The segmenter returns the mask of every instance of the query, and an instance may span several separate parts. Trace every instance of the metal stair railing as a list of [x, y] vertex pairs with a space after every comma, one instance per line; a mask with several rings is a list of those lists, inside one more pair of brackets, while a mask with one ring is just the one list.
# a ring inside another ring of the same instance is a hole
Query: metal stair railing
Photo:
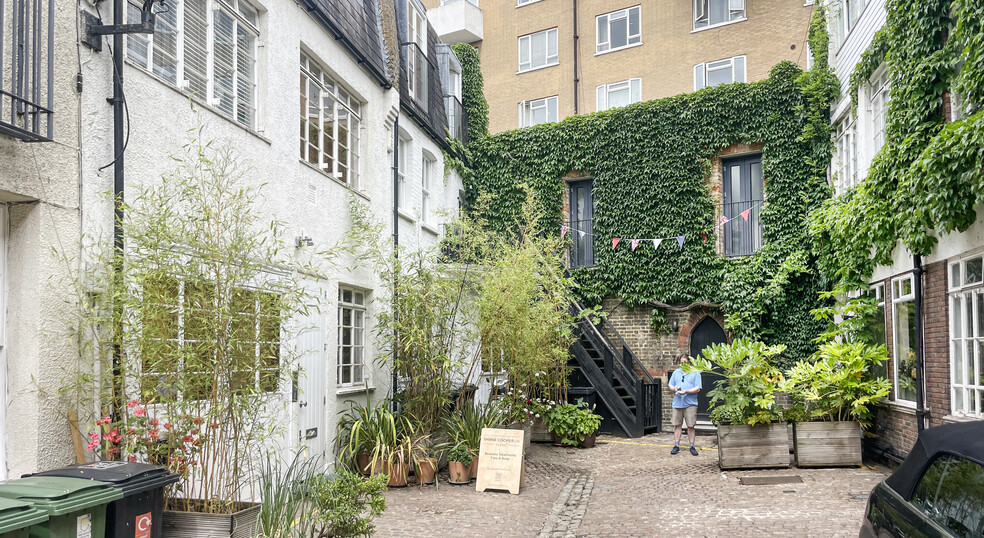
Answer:
[[[651, 376], [641, 362], [607, 318], [602, 318], [601, 326], [606, 330], [601, 330], [587, 319], [578, 320], [579, 327], [599, 350], [604, 349], [614, 357], [619, 354], [621, 360], [613, 360], [613, 373], [604, 372], [606, 378], [610, 383], [613, 376], [617, 376], [620, 383], [629, 390], [636, 407], [636, 429], [642, 431], [655, 428], [658, 432], [661, 428], [661, 380]], [[580, 316], [580, 312], [584, 310], [582, 305], [575, 301], [572, 304], [572, 309], [578, 309], [576, 316]], [[617, 339], [620, 345], [616, 347], [605, 331], [610, 331]], [[608, 368], [608, 361], [606, 360], [606, 371]]]

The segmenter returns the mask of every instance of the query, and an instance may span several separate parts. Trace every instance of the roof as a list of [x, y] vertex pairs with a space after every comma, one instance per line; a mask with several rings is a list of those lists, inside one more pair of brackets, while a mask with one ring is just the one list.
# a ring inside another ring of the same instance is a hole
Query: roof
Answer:
[[903, 464], [884, 482], [890, 487], [906, 499], [910, 498], [917, 482], [926, 467], [941, 453], [955, 454], [984, 465], [984, 421], [974, 421], [945, 425], [922, 430]]
[[304, 7], [324, 23], [336, 39], [341, 42], [358, 63], [364, 65], [384, 88], [390, 88], [390, 83], [386, 69], [381, 31], [379, 21], [379, 6], [377, 0], [303, 0]]

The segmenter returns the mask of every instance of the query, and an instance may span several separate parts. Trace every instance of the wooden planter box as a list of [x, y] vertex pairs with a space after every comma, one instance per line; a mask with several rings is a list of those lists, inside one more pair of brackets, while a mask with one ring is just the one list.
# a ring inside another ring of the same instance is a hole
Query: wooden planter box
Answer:
[[795, 423], [794, 428], [794, 443], [796, 462], [797, 467], [827, 467], [860, 466], [862, 462], [861, 433], [859, 423], [852, 421], [840, 421], [838, 422], [811, 422]]
[[541, 417], [533, 420], [530, 431], [530, 440], [533, 442], [552, 442], [552, 438], [551, 433], [545, 423], [545, 419]]
[[232, 514], [212, 514], [197, 512], [169, 511], [165, 509], [162, 520], [162, 538], [251, 538], [257, 535], [258, 528], [257, 519], [260, 509], [260, 505], [256, 504]]
[[750, 426], [744, 425], [718, 425], [717, 430], [719, 463], [720, 469], [775, 468], [789, 468], [790, 458], [787, 428], [786, 423], [773, 423], [771, 424]]

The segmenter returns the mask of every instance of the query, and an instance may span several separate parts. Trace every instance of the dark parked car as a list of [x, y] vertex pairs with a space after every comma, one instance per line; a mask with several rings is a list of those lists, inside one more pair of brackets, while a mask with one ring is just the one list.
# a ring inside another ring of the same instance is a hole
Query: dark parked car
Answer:
[[862, 538], [887, 537], [984, 537], [984, 420], [929, 428], [921, 433], [907, 458], [893, 474], [875, 487], [869, 498], [860, 534]]

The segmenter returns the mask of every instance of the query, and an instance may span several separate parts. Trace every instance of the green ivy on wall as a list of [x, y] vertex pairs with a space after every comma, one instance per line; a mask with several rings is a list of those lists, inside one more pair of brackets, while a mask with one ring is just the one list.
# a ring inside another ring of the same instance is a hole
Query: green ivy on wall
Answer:
[[[816, 46], [815, 68], [806, 73], [789, 61], [774, 66], [767, 80], [712, 87], [696, 92], [587, 115], [570, 116], [561, 122], [510, 131], [474, 140], [469, 147], [471, 172], [466, 176], [466, 199], [473, 204], [483, 192], [496, 194], [482, 216], [494, 227], [508, 233], [516, 221], [525, 198], [524, 183], [534, 190], [549, 233], [559, 233], [566, 185], [562, 178], [580, 175], [593, 178], [595, 252], [596, 266], [574, 271], [584, 301], [596, 305], [605, 297], [620, 297], [631, 307], [653, 301], [681, 305], [702, 300], [721, 304], [733, 332], [789, 346], [785, 360], [800, 360], [816, 349], [812, 340], [824, 326], [809, 315], [826, 283], [817, 273], [807, 225], [807, 215], [830, 196], [825, 176], [831, 153], [829, 107], [838, 87], [826, 60], [826, 46]], [[738, 143], [761, 144], [767, 202], [761, 214], [764, 247], [751, 256], [727, 259], [715, 253], [715, 209], [708, 180], [712, 159], [723, 149]], [[643, 244], [634, 252], [624, 245], [612, 251], [610, 238], [672, 237], [687, 235], [683, 248], [668, 240], [657, 250]], [[810, 40], [820, 45], [827, 35], [822, 11], [817, 9]]]
[[[977, 219], [977, 209], [984, 201], [984, 119], [980, 110], [984, 97], [984, 7], [979, 0], [889, 0], [887, 24], [877, 36], [852, 75], [850, 88], [852, 99], [884, 60], [891, 80], [891, 98], [887, 110], [886, 143], [874, 159], [866, 179], [854, 189], [830, 201], [811, 217], [811, 233], [821, 253], [821, 265], [827, 274], [856, 283], [866, 282], [876, 264], [888, 264], [899, 241], [914, 253], [927, 254], [933, 250], [940, 234], [966, 230]], [[944, 121], [945, 96], [955, 88], [968, 115], [950, 124]]]
[[471, 45], [464, 43], [459, 43], [451, 46], [462, 66], [462, 103], [468, 117], [468, 135], [472, 141], [488, 135], [488, 104], [483, 92], [484, 82], [479, 63], [478, 51]]

